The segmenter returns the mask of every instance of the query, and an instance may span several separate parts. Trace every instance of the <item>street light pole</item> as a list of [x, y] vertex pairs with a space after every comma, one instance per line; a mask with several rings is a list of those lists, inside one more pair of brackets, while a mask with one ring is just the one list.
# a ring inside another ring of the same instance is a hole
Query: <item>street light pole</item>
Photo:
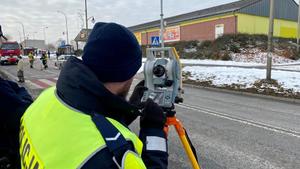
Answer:
[[18, 30], [20, 41], [20, 45], [22, 40], [21, 32]]
[[35, 34], [38, 32], [32, 32], [33, 41], [34, 39], [35, 41]]
[[161, 16], [160, 14], [161, 18], [161, 25], [160, 34], [161, 46], [163, 49], [164, 45], [164, 20], [163, 5], [163, 0], [160, 0], [161, 6]]
[[86, 25], [86, 29], [88, 29], [88, 19], [87, 14], [88, 16], [87, 11], [87, 0], [85, 0], [85, 17]]
[[46, 43], [46, 34], [45, 29], [48, 29], [48, 27], [43, 27], [44, 39], [45, 45]]
[[271, 79], [272, 62], [272, 57], [273, 41], [274, 24], [274, 0], [270, 0], [270, 10], [269, 25], [268, 42], [268, 46], [267, 63], [267, 69], [266, 78], [269, 82]]
[[56, 11], [59, 13], [63, 14], [65, 18], [66, 26], [66, 32], [67, 40], [67, 44], [69, 44], [69, 40], [68, 29], [68, 25], [67, 16], [64, 12], [60, 11]]
[[24, 24], [21, 22], [16, 22], [22, 25], [23, 32], [24, 40], [24, 49], [26, 46], [26, 40], [25, 31]]

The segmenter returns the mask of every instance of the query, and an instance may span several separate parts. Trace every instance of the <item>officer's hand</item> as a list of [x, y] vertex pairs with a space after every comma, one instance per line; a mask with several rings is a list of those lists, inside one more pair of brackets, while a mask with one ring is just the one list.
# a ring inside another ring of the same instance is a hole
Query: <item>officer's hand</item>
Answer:
[[143, 80], [137, 84], [129, 100], [129, 104], [130, 103], [140, 109], [144, 106], [142, 104], [141, 101], [142, 98], [144, 93], [147, 89], [144, 85], [145, 81]]
[[160, 106], [150, 99], [149, 99], [143, 104], [145, 105], [143, 110], [142, 113], [143, 114], [140, 119], [140, 127], [143, 128], [154, 128], [163, 129], [166, 122], [166, 116], [163, 110]]

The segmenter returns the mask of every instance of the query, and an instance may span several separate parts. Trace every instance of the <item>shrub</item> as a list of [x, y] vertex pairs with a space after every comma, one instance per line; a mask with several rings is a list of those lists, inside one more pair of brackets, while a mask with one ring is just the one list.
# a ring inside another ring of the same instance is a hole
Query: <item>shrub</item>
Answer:
[[232, 60], [232, 59], [229, 53], [228, 52], [224, 52], [226, 53], [223, 53], [220, 57], [221, 60], [226, 61]]
[[[226, 34], [213, 41], [206, 40], [204, 41], [184, 41], [169, 43], [164, 44], [169, 47], [175, 47], [181, 58], [198, 59], [214, 59], [231, 60], [230, 53], [240, 53], [242, 48], [258, 48], [263, 51], [267, 50], [267, 45], [268, 39], [267, 35], [260, 35], [238, 34]], [[296, 48], [289, 42], [295, 42], [295, 39], [282, 38], [278, 38], [274, 37], [274, 47], [283, 51], [283, 54], [279, 53], [287, 58], [296, 59], [300, 59], [300, 53], [297, 53]], [[142, 48], [143, 56], [146, 56], [146, 50], [147, 46], [143, 45]], [[195, 50], [185, 50], [187, 49], [197, 49]]]
[[239, 47], [235, 44], [231, 44], [230, 47], [230, 51], [234, 53], [240, 53], [241, 52]]

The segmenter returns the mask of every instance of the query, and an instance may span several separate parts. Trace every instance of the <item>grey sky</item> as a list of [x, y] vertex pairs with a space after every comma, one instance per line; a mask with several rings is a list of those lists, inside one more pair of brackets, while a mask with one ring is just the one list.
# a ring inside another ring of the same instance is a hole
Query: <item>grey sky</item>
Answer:
[[[0, 0], [1, 7], [0, 14], [0, 24], [2, 25], [4, 33], [13, 37], [13, 39], [19, 41], [21, 33], [22, 39], [23, 39], [21, 24], [16, 23], [20, 20], [25, 26], [26, 34], [31, 38], [44, 39], [43, 32], [43, 27], [47, 27], [46, 32], [47, 42], [54, 43], [60, 38], [66, 39], [63, 33], [65, 30], [65, 21], [63, 15], [56, 12], [59, 10], [63, 11], [67, 14], [69, 27], [69, 38], [70, 40], [74, 39], [83, 24], [79, 16], [79, 13], [84, 14], [84, 0]], [[97, 22], [116, 22], [126, 26], [130, 26], [153, 20], [159, 19], [160, 11], [160, 0], [88, 0], [88, 16], [94, 16]], [[238, 0], [164, 0], [165, 10], [165, 15], [166, 17], [193, 11], [226, 3], [232, 2]], [[90, 21], [89, 26], [90, 27], [94, 26]]]

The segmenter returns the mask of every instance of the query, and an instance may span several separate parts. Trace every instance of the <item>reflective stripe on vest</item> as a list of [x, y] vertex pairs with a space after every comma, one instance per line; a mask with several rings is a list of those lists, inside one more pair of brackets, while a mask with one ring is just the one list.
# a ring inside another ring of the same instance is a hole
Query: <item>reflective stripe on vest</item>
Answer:
[[[80, 168], [96, 153], [102, 150], [106, 146], [103, 138], [89, 116], [74, 109], [65, 104], [56, 96], [54, 87], [53, 87], [43, 92], [31, 106], [27, 110], [23, 116], [21, 121], [20, 136], [20, 151], [22, 168], [39, 169], [43, 168], [56, 169], [67, 169]], [[126, 140], [132, 141], [138, 156], [141, 156], [142, 148], [143, 144], [135, 134], [114, 119], [107, 118], [120, 132], [124, 136]]]

